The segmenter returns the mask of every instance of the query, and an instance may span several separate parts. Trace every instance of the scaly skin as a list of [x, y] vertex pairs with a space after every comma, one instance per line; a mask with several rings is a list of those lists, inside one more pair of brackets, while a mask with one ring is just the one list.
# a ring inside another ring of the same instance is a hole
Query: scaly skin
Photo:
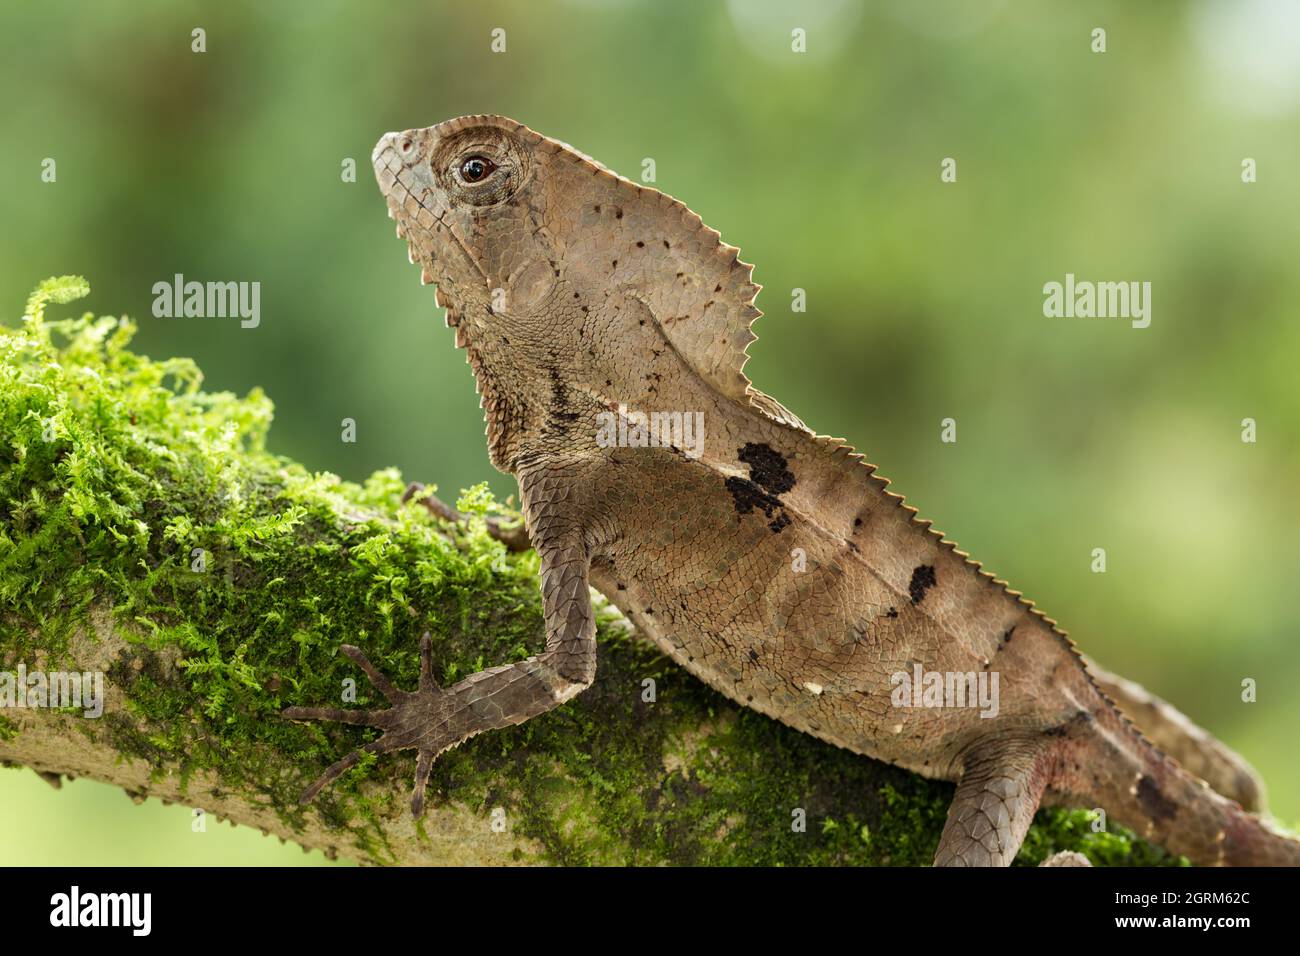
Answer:
[[[413, 747], [419, 754], [413, 809], [419, 813], [429, 769], [437, 754], [484, 730], [519, 722], [558, 705], [591, 684], [596, 658], [588, 583], [603, 592], [673, 659], [728, 697], [811, 735], [959, 786], [936, 857], [938, 864], [993, 865], [1011, 862], [1040, 801], [1103, 808], [1139, 832], [1200, 863], [1300, 863], [1300, 844], [1281, 836], [1163, 755], [1116, 708], [1056, 625], [931, 530], [846, 444], [813, 433], [776, 401], [753, 388], [742, 371], [756, 315], [751, 268], [681, 203], [615, 175], [572, 149], [502, 117], [474, 116], [383, 137], [373, 153], [377, 180], [424, 281], [433, 283], [479, 384], [493, 465], [517, 477], [529, 536], [540, 555], [548, 649], [525, 662], [487, 670], [442, 691], [426, 676], [413, 694], [382, 687], [394, 708], [374, 713], [295, 707], [289, 717], [337, 719], [385, 727], [374, 753]], [[1197, 739], [1139, 688], [1110, 681], [1199, 767], [1223, 791], [1254, 804], [1259, 791], [1245, 762], [1206, 736]], [[976, 707], [895, 707], [892, 674], [927, 671], [998, 675], [1001, 706], [990, 720]], [[671, 447], [606, 447], [599, 439], [601, 414], [622, 409], [703, 413], [702, 454]], [[303, 797], [308, 799], [356, 760], [354, 754], [335, 765]], [[348, 650], [380, 682], [357, 650]]]

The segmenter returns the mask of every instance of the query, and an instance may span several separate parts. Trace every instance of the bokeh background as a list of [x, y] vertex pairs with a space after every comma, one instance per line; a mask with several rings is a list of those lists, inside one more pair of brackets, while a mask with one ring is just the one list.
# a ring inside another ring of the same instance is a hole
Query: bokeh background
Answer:
[[[358, 479], [388, 464], [450, 492], [488, 477], [500, 497], [516, 489], [489, 466], [472, 378], [386, 214], [367, 163], [379, 134], [472, 112], [504, 112], [636, 178], [646, 157], [656, 160], [657, 186], [687, 202], [755, 264], [764, 311], [748, 374], [820, 431], [848, 438], [953, 539], [1036, 600], [1102, 663], [1153, 688], [1251, 759], [1265, 776], [1279, 818], [1300, 822], [1300, 616], [1296, 603], [1300, 553], [1300, 313], [1300, 4], [1279, 0], [1125, 3], [957, 0], [438, 2], [45, 2], [0, 7], [0, 301], [11, 324], [39, 278], [73, 271], [91, 280], [91, 310], [137, 316], [141, 351], [194, 356], [213, 390], [267, 389], [278, 407], [271, 445], [311, 467]], [[324, 859], [227, 826], [192, 835], [184, 807], [134, 806], [118, 791], [84, 780], [53, 791], [26, 769], [0, 770], [0, 863], [317, 863]], [[178, 272], [189, 278], [262, 282], [261, 327], [244, 331], [235, 320], [153, 319], [151, 285]], [[1153, 323], [1141, 331], [1123, 321], [1044, 318], [1042, 286], [1070, 272], [1084, 279], [1151, 281]], [[957, 443], [939, 442], [942, 418], [958, 420]], [[1108, 573], [1090, 572], [1092, 548], [1108, 550]], [[940, 183], [942, 158], [958, 160], [958, 182]], [[1242, 418], [1258, 420], [1258, 443], [1241, 442]], [[1090, 52], [1092, 28], [1107, 29], [1107, 53]], [[359, 423], [355, 445], [339, 440], [343, 417]], [[1258, 680], [1258, 702], [1242, 703], [1241, 680]], [[57, 160], [57, 183], [40, 182], [43, 158]], [[206, 29], [207, 53], [190, 52], [193, 28]], [[807, 53], [790, 51], [794, 27], [807, 30]], [[1258, 161], [1258, 183], [1241, 182], [1245, 157]], [[791, 312], [791, 289], [806, 289], [807, 312]], [[506, 53], [490, 52], [492, 29], [506, 30]], [[357, 182], [340, 181], [345, 158], [357, 161]]]

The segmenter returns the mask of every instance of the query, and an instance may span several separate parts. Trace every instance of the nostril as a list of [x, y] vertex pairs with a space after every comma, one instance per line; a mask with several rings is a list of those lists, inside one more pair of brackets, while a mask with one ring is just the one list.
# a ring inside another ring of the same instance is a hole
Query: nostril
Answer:
[[404, 138], [401, 143], [400, 148], [403, 153], [409, 153], [413, 147], [412, 141], [408, 138]]

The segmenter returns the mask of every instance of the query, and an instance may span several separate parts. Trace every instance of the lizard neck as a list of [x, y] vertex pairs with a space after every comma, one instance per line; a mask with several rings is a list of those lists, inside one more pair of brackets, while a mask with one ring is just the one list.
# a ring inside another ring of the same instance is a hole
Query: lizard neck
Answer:
[[516, 454], [517, 437], [521, 431], [524, 405], [508, 384], [517, 381], [517, 373], [500, 337], [491, 334], [484, 325], [448, 311], [448, 324], [454, 328], [456, 347], [465, 349], [467, 361], [474, 377], [485, 419], [489, 458], [494, 467], [505, 473], [513, 473], [513, 464]]
[[536, 328], [513, 320], [506, 316], [488, 314], [481, 322], [461, 321], [456, 327], [456, 344], [464, 348], [475, 379], [485, 415], [489, 453], [493, 466], [513, 475], [521, 458], [544, 449], [554, 452], [573, 447], [580, 431], [594, 433], [594, 410], [591, 399], [573, 385], [583, 379], [576, 368], [577, 352], [557, 335], [543, 339], [536, 334]]

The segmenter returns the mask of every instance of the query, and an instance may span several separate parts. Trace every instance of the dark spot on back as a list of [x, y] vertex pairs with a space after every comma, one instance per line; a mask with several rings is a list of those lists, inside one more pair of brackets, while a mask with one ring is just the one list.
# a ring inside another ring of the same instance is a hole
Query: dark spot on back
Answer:
[[1144, 775], [1138, 780], [1137, 791], [1137, 799], [1142, 808], [1152, 820], [1158, 822], [1172, 819], [1177, 815], [1178, 805], [1162, 793], [1157, 783], [1150, 777]]
[[921, 602], [929, 588], [933, 587], [936, 583], [935, 568], [930, 565], [921, 565], [914, 570], [909, 585], [909, 595], [914, 606]]
[[890, 618], [896, 618], [899, 616], [898, 612], [896, 608], [891, 606], [888, 611], [886, 616]]
[[773, 494], [779, 495], [788, 492], [795, 486], [796, 480], [794, 475], [789, 469], [785, 458], [769, 446], [761, 443], [748, 443], [738, 450], [738, 459], [749, 466], [752, 479]]
[[779, 498], [769, 494], [753, 481], [735, 476], [731, 476], [725, 479], [725, 486], [732, 496], [736, 511], [742, 515], [748, 514], [757, 509], [762, 511], [765, 517], [769, 519], [769, 528], [774, 533], [779, 533], [792, 522]]

